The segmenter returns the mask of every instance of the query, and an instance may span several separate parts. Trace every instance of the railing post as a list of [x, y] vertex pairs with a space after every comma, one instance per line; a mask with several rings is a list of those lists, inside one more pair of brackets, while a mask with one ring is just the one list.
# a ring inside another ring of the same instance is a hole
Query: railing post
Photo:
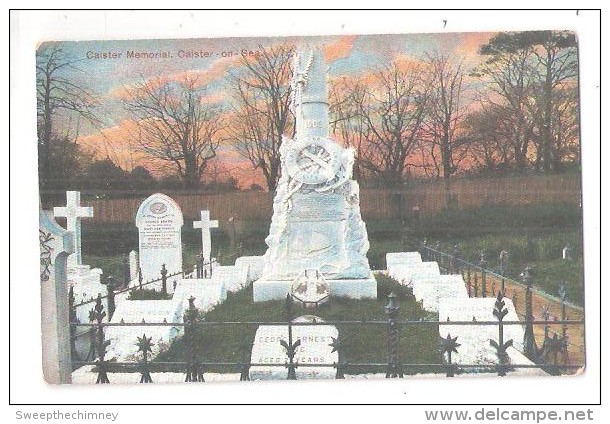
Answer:
[[116, 308], [115, 299], [115, 295], [114, 291], [115, 287], [114, 277], [112, 275], [108, 275], [106, 282], [107, 295], [108, 309], [108, 320], [110, 321], [113, 315]]
[[196, 277], [199, 279], [203, 278], [203, 272], [202, 268], [203, 264], [203, 257], [202, 253], [198, 253], [196, 256]]
[[98, 294], [95, 305], [90, 315], [97, 322], [96, 331], [96, 341], [97, 359], [96, 363], [98, 375], [97, 377], [96, 384], [105, 384], [110, 383], [108, 376], [107, 362], [105, 359], [105, 350], [110, 342], [105, 340], [104, 330], [102, 322], [106, 315], [102, 301], [101, 294]]
[[567, 320], [566, 301], [566, 294], [565, 285], [561, 282], [559, 289], [559, 296], [561, 300], [561, 310], [562, 330], [562, 336], [560, 344], [561, 351], [564, 357], [564, 361], [567, 365], [569, 363], [568, 340], [568, 324], [564, 322]]
[[511, 339], [504, 343], [504, 338], [503, 319], [508, 314], [508, 310], [505, 306], [502, 293], [498, 293], [494, 307], [493, 314], [498, 320], [498, 341], [490, 340], [490, 345], [495, 348], [498, 359], [498, 376], [505, 376], [508, 369], [507, 368], [508, 359], [507, 348], [513, 345], [513, 340]]
[[151, 347], [155, 344], [151, 343], [152, 337], [147, 338], [145, 332], [142, 337], [137, 337], [138, 341], [136, 344], [138, 347], [138, 352], [142, 352], [142, 361], [140, 365], [140, 369], [141, 375], [140, 383], [153, 383], [150, 373], [149, 365], [148, 360], [148, 354], [152, 352]]
[[239, 349], [241, 353], [242, 359], [241, 369], [240, 374], [240, 381], [250, 381], [250, 377], [249, 372], [251, 364], [251, 349], [252, 343], [250, 343], [245, 339], [241, 345], [240, 345]]
[[344, 370], [346, 364], [344, 361], [343, 341], [339, 334], [337, 338], [331, 336], [332, 341], [329, 345], [332, 349], [331, 353], [337, 352], [338, 356], [338, 361], [335, 365], [336, 369], [336, 375], [335, 379], [345, 379]]
[[566, 301], [565, 303], [566, 295], [566, 291], [564, 283], [560, 283], [559, 289], [558, 292], [561, 302], [561, 320], [563, 321], [562, 328], [562, 336], [566, 341], [567, 339], [567, 329], [568, 329], [567, 325], [565, 321], [567, 317], [566, 308]]
[[475, 270], [474, 275], [474, 284], [473, 288], [474, 292], [474, 297], [478, 297], [478, 287], [479, 289], [478, 282], [478, 274]]
[[502, 250], [499, 255], [500, 268], [501, 282], [501, 292], [505, 294], [505, 278], [504, 276], [507, 270], [507, 268], [509, 257], [509, 252], [505, 250]]
[[184, 332], [185, 330], [184, 338], [187, 350], [187, 356], [186, 375], [185, 382], [204, 382], [203, 369], [197, 357], [196, 346], [196, 337], [197, 327], [200, 320], [198, 309], [194, 305], [195, 298], [192, 296], [188, 299], [189, 303], [189, 306], [184, 315]]
[[486, 255], [484, 251], [480, 251], [480, 257], [479, 266], [481, 270], [481, 293], [483, 298], [487, 297], [486, 273], [486, 265], [487, 267]]
[[542, 317], [545, 322], [544, 327], [544, 341], [546, 344], [546, 342], [549, 338], [549, 323], [548, 323], [550, 316], [549, 306], [547, 303], [542, 309], [541, 313]]
[[130, 275], [130, 274], [129, 258], [127, 254], [123, 259], [123, 278], [125, 285], [125, 287], [128, 287], [131, 280]]
[[424, 261], [428, 261], [429, 254], [428, 249], [428, 245], [427, 238], [424, 238], [422, 242], [422, 260]]
[[449, 332], [446, 338], [440, 337], [440, 350], [442, 355], [446, 353], [448, 357], [447, 360], [448, 364], [447, 365], [446, 377], [454, 377], [457, 370], [457, 366], [452, 361], [452, 353], [458, 353], [457, 348], [462, 345], [457, 342], [457, 336], [452, 338]]
[[388, 366], [387, 364], [386, 378], [403, 378], [402, 366], [400, 365], [399, 350], [399, 331], [397, 321], [398, 313], [400, 308], [398, 303], [398, 299], [396, 294], [393, 291], [388, 297], [388, 303], [385, 308], [386, 315], [388, 319], [387, 332]]
[[289, 292], [286, 297], [285, 304], [285, 311], [287, 323], [288, 331], [288, 341], [280, 340], [280, 344], [284, 347], [288, 358], [288, 362], [286, 366], [288, 370], [287, 377], [288, 380], [296, 380], [296, 367], [299, 365], [294, 363], [294, 357], [296, 353], [296, 349], [300, 346], [302, 340], [298, 339], [293, 344], [292, 321], [292, 297]]
[[162, 264], [162, 267], [160, 273], [161, 273], [162, 287], [162, 292], [163, 294], [167, 294], [167, 274], [168, 272], [165, 264]]
[[460, 270], [459, 271], [458, 258], [459, 252], [459, 248], [458, 244], [454, 244], [451, 263], [452, 274], [458, 274]]
[[437, 240], [435, 244], [435, 259], [439, 266], [440, 267], [442, 267], [442, 258], [440, 253], [441, 245], [439, 240]]
[[534, 316], [533, 318], [532, 291], [532, 286], [531, 269], [528, 265], [522, 273], [523, 282], [526, 286], [525, 305], [525, 318], [526, 322], [524, 336], [524, 353], [530, 360], [536, 361], [538, 357], [538, 352], [533, 330], [533, 324]]
[[[72, 361], [73, 359], [79, 360], [79, 356], [76, 347], [76, 325], [78, 321], [76, 310], [74, 306], [75, 302], [74, 294], [74, 290], [73, 286], [70, 286], [68, 296], [69, 318], [70, 344]], [[74, 365], [72, 367], [74, 370]]]

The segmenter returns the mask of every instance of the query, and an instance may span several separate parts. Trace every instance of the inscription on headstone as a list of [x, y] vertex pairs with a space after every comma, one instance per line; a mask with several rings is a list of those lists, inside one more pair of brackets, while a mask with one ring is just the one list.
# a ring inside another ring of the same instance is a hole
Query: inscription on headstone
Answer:
[[[136, 225], [139, 231], [139, 262], [144, 282], [161, 278], [161, 266], [165, 265], [168, 275], [182, 271], [182, 251], [181, 230], [183, 223], [183, 217], [182, 212], [174, 200], [163, 194], [158, 193], [150, 196], [140, 205], [136, 215]], [[157, 289], [161, 287], [161, 282], [150, 286]], [[167, 287], [171, 292], [171, 283]]]
[[[336, 326], [321, 324], [319, 325], [296, 325], [292, 327], [293, 343], [300, 339], [300, 345], [296, 351], [294, 362], [298, 364], [296, 371], [297, 379], [312, 379], [335, 378], [336, 370], [333, 365], [339, 361], [338, 352], [333, 352], [330, 344], [339, 336]], [[256, 364], [250, 368], [250, 376], [252, 380], [286, 379], [288, 371], [284, 364], [288, 363], [288, 357], [284, 348], [280, 342], [283, 340], [288, 342], [288, 325], [273, 325], [269, 326], [261, 325], [257, 330], [251, 356], [251, 363]], [[321, 318], [309, 315], [296, 318], [293, 322], [324, 322]]]

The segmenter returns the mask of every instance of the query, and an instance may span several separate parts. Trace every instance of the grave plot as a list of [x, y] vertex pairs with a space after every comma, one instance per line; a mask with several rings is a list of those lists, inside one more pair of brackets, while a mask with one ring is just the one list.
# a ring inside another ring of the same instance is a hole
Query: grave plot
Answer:
[[391, 274], [396, 266], [415, 267], [419, 266], [422, 262], [421, 256], [419, 252], [391, 252], [386, 254], [386, 270]]
[[220, 281], [213, 281], [210, 279], [182, 279], [177, 282], [176, 288], [173, 294], [173, 300], [182, 304], [182, 310], [188, 309], [188, 300], [191, 296], [195, 298], [194, 305], [203, 312], [207, 312], [217, 305], [223, 302], [226, 298], [227, 294], [224, 284]]
[[[439, 335], [444, 338], [448, 335], [456, 337], [459, 344], [458, 353], [453, 353], [452, 359], [453, 363], [473, 365], [487, 365], [498, 364], [498, 356], [495, 348], [490, 344], [490, 340], [498, 341], [498, 325], [447, 325], [439, 324]], [[482, 321], [497, 322], [497, 318], [493, 314], [496, 298], [440, 298], [439, 303], [439, 322], [450, 321]], [[504, 343], [512, 339], [512, 345], [507, 351], [509, 362], [513, 364], [521, 364], [530, 365], [534, 364], [521, 353], [523, 349], [524, 329], [521, 324], [505, 324], [504, 329]], [[519, 321], [511, 300], [504, 297], [505, 307], [508, 311], [503, 321]], [[547, 375], [541, 369], [520, 370], [519, 373], [526, 374]], [[493, 369], [482, 368], [478, 369], [474, 368], [472, 372], [494, 372]]]
[[[145, 333], [147, 337], [152, 337], [153, 346], [152, 353], [153, 357], [168, 348], [170, 344], [181, 332], [181, 327], [167, 326], [111, 326], [106, 329], [105, 338], [110, 341], [105, 358], [121, 361], [138, 361], [140, 357], [138, 353], [137, 338]], [[182, 302], [173, 300], [131, 300], [120, 303], [117, 307], [112, 317], [111, 323], [140, 323], [144, 322], [151, 323], [178, 323], [183, 321], [183, 307]]]
[[424, 277], [437, 277], [441, 275], [439, 267], [436, 262], [422, 262], [421, 264], [413, 265], [394, 265], [392, 273], [388, 273], [391, 277], [400, 282], [400, 284], [410, 287], [413, 279]]
[[461, 299], [467, 299], [468, 295], [464, 280], [461, 275], [442, 275], [438, 276], [419, 276], [412, 279], [412, 284], [413, 294], [418, 301], [422, 301], [424, 309], [428, 311], [435, 312], [439, 312], [439, 301], [444, 298]]

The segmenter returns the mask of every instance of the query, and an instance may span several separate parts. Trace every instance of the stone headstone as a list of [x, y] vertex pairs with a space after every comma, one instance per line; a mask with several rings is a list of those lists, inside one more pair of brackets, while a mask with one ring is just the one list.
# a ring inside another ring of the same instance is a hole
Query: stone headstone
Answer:
[[[490, 345], [490, 340], [498, 341], [498, 325], [447, 325], [439, 324], [439, 336], [446, 337], [448, 333], [453, 337], [458, 336], [457, 342], [462, 345], [458, 348], [458, 354], [454, 353], [452, 358], [455, 363], [470, 364], [497, 364], [498, 360], [495, 349]], [[497, 318], [493, 314], [496, 298], [440, 298], [439, 303], [439, 321], [473, 321], [473, 317], [477, 321], [492, 321], [497, 322]], [[523, 349], [524, 328], [521, 324], [515, 325], [504, 325], [504, 341], [513, 340], [513, 347], [519, 351]], [[505, 306], [509, 313], [504, 317], [504, 321], [519, 321], [518, 317], [512, 302], [509, 298], [504, 298]]]
[[[141, 337], [143, 333], [152, 338], [153, 345], [152, 350], [152, 357], [156, 356], [160, 352], [166, 350], [170, 344], [181, 332], [181, 327], [167, 326], [111, 326], [106, 329], [105, 337], [110, 343], [107, 349], [106, 359], [115, 359], [119, 361], [138, 361], [141, 357], [136, 346], [137, 337]], [[143, 323], [163, 323], [164, 319], [168, 323], [181, 323], [183, 318], [183, 306], [181, 301], [169, 300], [127, 300], [117, 305], [111, 321], [113, 323]]]
[[93, 217], [93, 207], [84, 207], [80, 205], [80, 191], [66, 191], [66, 207], [54, 207], [53, 212], [55, 217], [62, 217], [66, 218], [67, 230], [73, 234], [74, 240], [74, 253], [69, 256], [68, 261], [68, 266], [77, 266], [82, 265], [81, 242], [81, 218], [88, 217]]
[[240, 290], [249, 285], [252, 281], [249, 274], [249, 267], [225, 266], [215, 266], [212, 274], [211, 281], [214, 283], [223, 284], [227, 292], [235, 292]]
[[210, 266], [208, 265], [211, 261], [211, 253], [212, 249], [211, 242], [211, 234], [210, 230], [213, 228], [218, 228], [219, 224], [217, 220], [210, 220], [210, 211], [206, 210], [200, 210], [200, 221], [193, 221], [193, 227], [197, 229], [201, 229], [202, 246], [202, 250], [203, 260], [206, 268]]
[[[299, 365], [296, 369], [296, 379], [325, 379], [336, 378], [336, 369], [332, 366], [339, 361], [338, 352], [332, 352], [331, 342], [339, 336], [336, 326], [321, 324], [313, 326], [292, 326], [293, 343], [300, 339], [300, 345], [297, 349], [294, 360]], [[288, 371], [285, 365], [289, 362], [286, 352], [280, 341], [283, 340], [288, 342], [288, 325], [262, 325], [257, 328], [251, 355], [251, 364], [257, 364], [250, 367], [250, 379], [255, 380], [286, 379]], [[312, 322], [315, 318], [317, 322], [324, 322], [321, 318], [308, 315], [294, 319], [294, 322]], [[308, 367], [308, 363], [318, 365]]]
[[413, 294], [417, 300], [422, 302], [425, 310], [433, 312], [438, 312], [439, 303], [440, 299], [444, 298], [467, 299], [468, 295], [464, 280], [460, 274], [455, 275], [425, 276], [418, 277], [411, 280]]
[[562, 253], [562, 258], [565, 260], [572, 260], [572, 249], [570, 245], [567, 245], [563, 248]]
[[262, 277], [262, 273], [264, 264], [263, 257], [261, 256], [244, 256], [236, 259], [235, 262], [235, 266], [238, 268], [242, 268], [249, 267], [250, 278], [255, 281]]
[[43, 372], [45, 380], [49, 383], [70, 383], [72, 370], [69, 325], [67, 274], [67, 257], [74, 252], [74, 237], [72, 233], [61, 228], [55, 221], [50, 212], [40, 211], [39, 224], [40, 262], [42, 349]]
[[386, 254], [386, 268], [390, 274], [395, 266], [404, 266], [415, 267], [422, 263], [421, 256], [419, 252], [391, 252]]
[[[181, 230], [183, 223], [183, 214], [177, 203], [172, 199], [164, 194], [156, 193], [145, 199], [138, 209], [136, 216], [136, 223], [139, 233], [139, 263], [144, 282], [161, 278], [161, 266], [165, 265], [168, 275], [182, 272], [182, 247]], [[146, 287], [161, 289], [161, 281]], [[171, 291], [171, 284], [168, 284], [168, 291]]]
[[188, 300], [191, 296], [195, 298], [194, 303], [195, 307], [203, 312], [207, 312], [217, 305], [226, 300], [227, 292], [223, 282], [221, 281], [213, 281], [210, 279], [182, 279], [177, 281], [176, 289], [173, 294], [173, 300], [182, 302], [183, 310], [187, 309], [189, 305]]
[[130, 281], [134, 281], [133, 280], [138, 278], [139, 261], [138, 260], [138, 252], [134, 250], [133, 250], [129, 252], [129, 273]]
[[427, 277], [436, 277], [441, 275], [437, 262], [423, 262], [414, 266], [412, 265], [396, 265], [392, 267], [392, 271], [389, 275], [403, 285], [410, 287], [414, 278]]

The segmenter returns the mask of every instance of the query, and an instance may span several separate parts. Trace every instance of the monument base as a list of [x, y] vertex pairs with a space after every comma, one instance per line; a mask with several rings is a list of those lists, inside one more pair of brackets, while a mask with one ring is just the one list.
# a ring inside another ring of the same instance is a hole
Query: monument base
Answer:
[[[325, 279], [330, 287], [330, 297], [346, 297], [352, 299], [373, 298], [377, 298], [377, 282], [372, 272], [369, 277], [364, 279], [337, 279], [339, 280]], [[268, 280], [261, 278], [253, 283], [253, 300], [256, 302], [285, 299], [287, 294], [291, 292], [292, 280]]]

